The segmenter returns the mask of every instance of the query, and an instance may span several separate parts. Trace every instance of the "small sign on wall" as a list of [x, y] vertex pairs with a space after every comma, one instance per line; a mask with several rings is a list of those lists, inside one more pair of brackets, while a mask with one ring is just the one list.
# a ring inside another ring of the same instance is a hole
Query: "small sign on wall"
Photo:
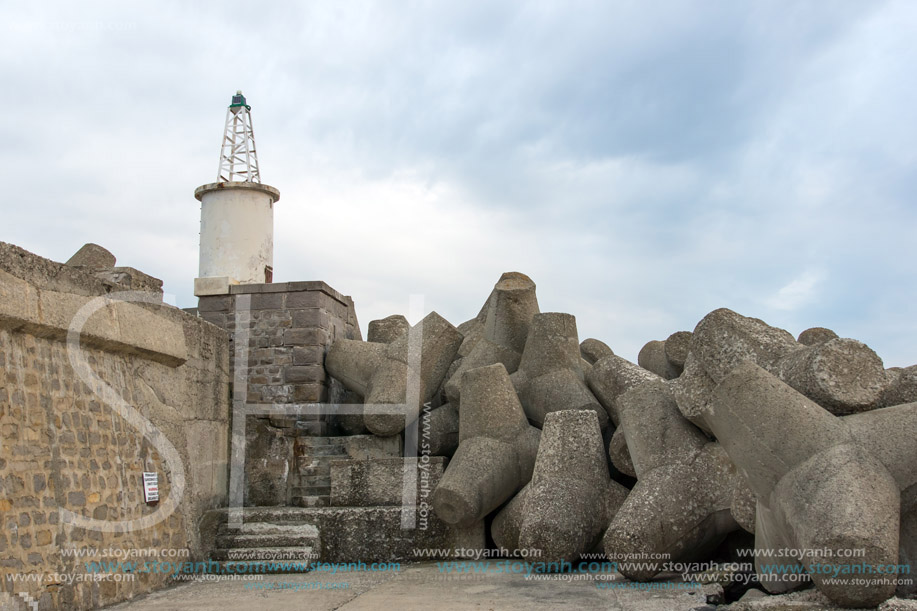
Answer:
[[149, 504], [158, 502], [159, 498], [158, 479], [158, 473], [154, 472], [143, 472], [143, 485], [145, 502]]

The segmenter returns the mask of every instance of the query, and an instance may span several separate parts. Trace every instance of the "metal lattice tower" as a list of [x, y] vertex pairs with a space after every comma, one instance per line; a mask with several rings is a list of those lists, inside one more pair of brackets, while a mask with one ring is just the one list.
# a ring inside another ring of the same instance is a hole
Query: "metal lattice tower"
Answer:
[[237, 91], [232, 98], [232, 102], [227, 111], [217, 182], [248, 182], [261, 183], [250, 112], [251, 107], [246, 104], [246, 100], [241, 91]]

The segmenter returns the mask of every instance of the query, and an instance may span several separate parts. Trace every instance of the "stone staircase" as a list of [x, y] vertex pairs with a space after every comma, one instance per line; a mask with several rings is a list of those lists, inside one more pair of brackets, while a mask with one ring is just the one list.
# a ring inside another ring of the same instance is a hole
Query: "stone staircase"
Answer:
[[[431, 512], [427, 515], [418, 510], [411, 513], [416, 519], [411, 527], [405, 528], [404, 508], [399, 505], [303, 508], [299, 507], [242, 507], [242, 527], [236, 530], [229, 528], [230, 511], [225, 508], [209, 510], [201, 521], [201, 540], [221, 546], [205, 550], [214, 562], [265, 562], [265, 565], [240, 567], [237, 573], [278, 572], [302, 572], [308, 569], [306, 558], [325, 563], [376, 562], [430, 560], [429, 556], [415, 554], [416, 549], [481, 549], [486, 546], [483, 521], [467, 527], [449, 526], [441, 521]], [[292, 552], [298, 553], [297, 559], [288, 558]], [[256, 556], [271, 558], [263, 561], [255, 560]], [[302, 547], [291, 545], [296, 540]]]
[[331, 460], [347, 458], [347, 454], [343, 445], [329, 441], [335, 438], [319, 437], [304, 437], [298, 439], [294, 447], [294, 458], [296, 471], [293, 476], [291, 499], [293, 505], [301, 507], [325, 507], [329, 505], [330, 497], [330, 478]]
[[292, 506], [313, 508], [329, 506], [331, 493], [331, 461], [342, 459], [358, 459], [398, 457], [401, 451], [400, 439], [396, 438], [387, 439], [366, 435], [355, 436], [325, 437], [304, 436], [297, 438], [294, 447], [294, 463], [295, 471], [292, 475], [291, 502]]
[[[447, 461], [442, 457], [403, 458], [401, 436], [382, 438], [370, 434], [332, 437], [301, 437], [296, 440], [290, 478], [297, 482], [290, 488], [294, 506], [253, 506], [231, 511], [225, 508], [208, 511], [200, 522], [201, 540], [212, 561], [223, 563], [225, 573], [235, 564], [261, 562], [256, 566], [240, 566], [238, 572], [302, 572], [308, 570], [310, 560], [330, 563], [407, 561], [429, 559], [420, 549], [480, 549], [486, 546], [483, 521], [467, 527], [450, 526], [438, 519], [431, 509], [431, 495], [442, 475]], [[229, 527], [234, 516], [236, 528]]]
[[290, 517], [281, 512], [248, 513], [240, 528], [233, 529], [225, 519], [217, 526], [214, 547], [210, 553], [211, 560], [220, 563], [223, 573], [296, 573], [308, 571], [310, 563], [319, 559], [321, 554], [319, 531], [316, 525], [299, 520], [297, 516]]

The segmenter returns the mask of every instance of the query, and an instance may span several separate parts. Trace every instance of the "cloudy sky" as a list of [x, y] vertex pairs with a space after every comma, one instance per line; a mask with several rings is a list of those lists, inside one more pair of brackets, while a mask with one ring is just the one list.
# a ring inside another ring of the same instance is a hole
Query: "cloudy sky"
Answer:
[[0, 22], [0, 160], [4, 190], [0, 239], [63, 262], [85, 242], [99, 242], [117, 255], [119, 262], [162, 278], [179, 307], [195, 306], [199, 216], [193, 188], [216, 179], [225, 108], [238, 88], [251, 103], [263, 181], [282, 191], [275, 215], [275, 280], [323, 280], [355, 300], [360, 323], [407, 310], [412, 294], [456, 324], [475, 315], [502, 271], [522, 271], [536, 280], [542, 310], [576, 314], [581, 339], [595, 336], [634, 361], [642, 344], [694, 326], [708, 311], [725, 306], [797, 333], [810, 326], [825, 326], [870, 344], [890, 367], [917, 363], [917, 255], [917, 120], [917, 42], [917, 6], [912, 2], [845, 0], [528, 2], [429, 1], [259, 3], [87, 2], [6, 3]]

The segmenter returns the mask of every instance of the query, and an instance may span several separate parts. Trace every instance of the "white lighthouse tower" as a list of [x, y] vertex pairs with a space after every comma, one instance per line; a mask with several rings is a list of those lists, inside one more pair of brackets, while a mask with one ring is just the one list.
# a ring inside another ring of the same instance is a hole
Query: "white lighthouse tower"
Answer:
[[273, 271], [273, 204], [279, 200], [279, 191], [275, 188], [261, 183], [249, 106], [241, 91], [237, 91], [227, 111], [217, 182], [202, 185], [195, 190], [194, 195], [201, 203], [201, 217], [199, 277], [195, 279], [195, 296], [229, 294], [229, 286], [239, 284], [271, 283]]

